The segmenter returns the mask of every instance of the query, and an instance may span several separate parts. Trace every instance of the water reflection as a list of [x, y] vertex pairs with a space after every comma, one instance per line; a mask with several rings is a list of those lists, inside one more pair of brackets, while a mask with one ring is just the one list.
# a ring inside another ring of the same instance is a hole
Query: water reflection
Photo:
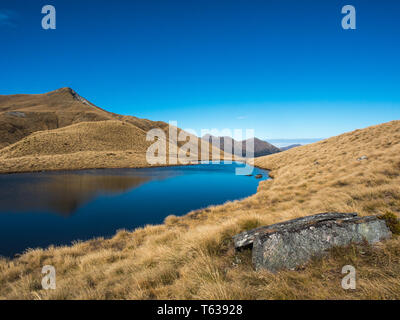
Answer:
[[130, 230], [148, 224], [161, 223], [169, 214], [182, 215], [192, 210], [248, 196], [256, 192], [259, 180], [254, 177], [258, 174], [263, 174], [263, 179], [267, 178], [267, 173], [255, 168], [252, 177], [235, 176], [236, 164], [222, 165], [201, 165], [138, 169], [113, 169], [66, 172], [51, 172], [20, 174], [0, 175], [0, 255], [11, 256], [30, 247], [45, 247], [51, 244], [56, 245], [67, 244], [75, 240], [85, 240], [100, 236], [105, 237], [112, 236], [116, 230], [123, 228]]
[[[98, 195], [117, 194], [136, 188], [152, 178], [148, 176], [97, 175], [89, 174], [59, 174], [43, 173], [41, 174], [30, 174], [22, 176], [2, 176], [0, 180], [0, 195], [1, 211], [17, 212], [36, 211], [43, 211], [56, 213], [67, 216], [73, 213], [84, 204], [89, 202]], [[7, 177], [7, 181], [1, 181], [5, 177]]]

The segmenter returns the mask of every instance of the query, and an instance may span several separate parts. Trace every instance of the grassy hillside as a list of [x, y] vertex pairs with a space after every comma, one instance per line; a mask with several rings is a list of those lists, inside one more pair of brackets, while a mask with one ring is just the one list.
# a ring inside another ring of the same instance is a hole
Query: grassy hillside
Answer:
[[109, 120], [113, 118], [113, 115], [93, 105], [79, 96], [71, 88], [63, 88], [44, 94], [31, 94], [33, 95], [22, 94], [6, 96], [0, 96], [0, 148], [16, 142], [26, 136], [34, 132], [42, 130], [49, 130], [67, 126], [76, 123], [86, 121], [94, 121]]
[[109, 121], [89, 122], [84, 122], [58, 129], [53, 130], [36, 132], [13, 144], [0, 150], [0, 157], [7, 158], [15, 158], [27, 156], [31, 156], [36, 154], [43, 155], [52, 155], [73, 153], [83, 151], [105, 151], [134, 150], [139, 153], [145, 153], [151, 143], [146, 140], [146, 132], [133, 125], [119, 121], [107, 120]]
[[118, 120], [127, 122], [147, 132], [149, 130], [153, 128], [159, 128], [166, 129], [169, 124], [159, 121], [153, 121], [130, 116], [125, 116], [109, 112], [96, 106], [89, 101], [79, 95], [72, 88], [61, 88], [57, 90], [42, 94], [0, 95], [0, 148], [14, 143], [36, 131], [50, 130], [64, 127], [81, 122], [87, 122], [111, 120]]
[[[153, 142], [146, 141], [146, 135], [149, 130], [158, 128], [164, 131], [168, 139], [169, 124], [159, 121], [154, 121], [111, 113], [99, 108], [80, 96], [70, 88], [62, 88], [45, 94], [0, 96], [0, 173], [37, 171], [46, 170], [63, 170], [97, 168], [112, 168], [149, 166], [146, 160], [146, 151]], [[200, 159], [200, 151], [191, 144], [195, 159]], [[210, 145], [210, 156], [214, 150], [220, 154], [220, 150]], [[177, 142], [178, 148], [186, 144], [188, 140]], [[197, 141], [199, 146], [202, 139], [189, 135], [192, 139]], [[177, 128], [178, 135], [183, 130]]]
[[[373, 247], [363, 245], [334, 249], [329, 257], [312, 261], [307, 267], [273, 274], [266, 271], [256, 272], [252, 269], [249, 251], [238, 254], [234, 251], [231, 236], [241, 231], [297, 217], [334, 210], [345, 212], [357, 212], [361, 215], [381, 214], [388, 211], [398, 214], [400, 209], [400, 120], [356, 131], [313, 144], [257, 159], [256, 165], [270, 170], [274, 179], [260, 182], [257, 194], [243, 200], [192, 212], [184, 217], [167, 217], [163, 225], [145, 227], [132, 231], [120, 231], [111, 239], [96, 239], [66, 247], [30, 250], [14, 260], [0, 259], [0, 298], [57, 299], [91, 298], [96, 299], [200, 298], [205, 299], [346, 299], [400, 299], [400, 239], [396, 238]], [[57, 290], [41, 291], [41, 267], [47, 264], [55, 266], [57, 271]], [[341, 288], [341, 268], [348, 263], [357, 269], [357, 289], [346, 291]], [[359, 161], [363, 155], [368, 158]]]

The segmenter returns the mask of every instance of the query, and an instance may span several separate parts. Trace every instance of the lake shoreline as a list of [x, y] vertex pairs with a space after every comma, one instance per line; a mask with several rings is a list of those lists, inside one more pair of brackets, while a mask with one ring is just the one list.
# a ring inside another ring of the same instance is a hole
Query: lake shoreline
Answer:
[[[172, 167], [185, 166], [189, 166], [201, 164], [202, 161], [198, 161], [198, 163], [181, 164], [149, 165], [138, 165], [128, 166], [116, 167], [112, 166], [102, 167], [93, 167], [77, 168], [43, 169], [35, 169], [29, 170], [13, 171], [1, 172], [0, 170], [0, 175], [17, 174], [35, 173], [58, 172], [84, 171], [87, 170], [94, 170], [125, 169], [133, 169], [156, 168]], [[232, 163], [236, 162], [241, 163], [246, 163], [256, 168], [266, 170], [253, 164], [249, 164], [246, 160], [237, 160], [231, 160]], [[224, 159], [214, 164], [224, 164]], [[213, 164], [210, 160], [209, 163], [203, 163], [206, 164]]]
[[[128, 151], [103, 151], [101, 152], [83, 152], [64, 154], [37, 156], [33, 156], [17, 158], [4, 158], [0, 157], [0, 175], [7, 174], [42, 172], [63, 171], [95, 170], [108, 169], [121, 169], [148, 168], [167, 167], [193, 165], [199, 164], [202, 160], [188, 160], [191, 161], [197, 161], [197, 163], [179, 164], [161, 164], [151, 165], [142, 154], [133, 154], [136, 158], [131, 159], [133, 155]], [[234, 158], [233, 162], [246, 162], [246, 160], [242, 160], [238, 158]], [[223, 157], [217, 161], [224, 162]], [[212, 163], [212, 159], [208, 162]], [[37, 167], [33, 167], [35, 164]]]
[[[158, 226], [163, 224], [166, 217], [172, 214], [182, 218], [194, 211], [205, 210], [211, 206], [222, 205], [227, 202], [239, 201], [257, 193], [259, 182], [268, 179], [268, 171], [254, 167], [251, 177], [236, 175], [235, 169], [243, 166], [243, 162], [236, 161], [230, 164], [224, 163], [194, 163], [186, 165], [159, 166], [136, 168], [111, 168], [34, 172], [0, 175], [0, 182], [8, 188], [1, 193], [3, 198], [0, 219], [3, 231], [1, 242], [3, 243], [2, 255], [10, 259], [24, 252], [29, 248], [33, 248], [45, 250], [52, 246], [72, 246], [74, 241], [90, 241], [99, 237], [109, 239], [116, 235], [118, 230], [125, 229], [133, 231], [146, 225]], [[150, 194], [158, 194], [158, 203], [147, 202], [148, 195], [139, 191], [140, 196], [133, 196], [140, 190], [152, 190]], [[53, 225], [46, 223], [46, 231], [39, 226], [34, 227], [36, 222], [44, 223], [48, 216]], [[103, 221], [102, 226], [91, 222], [89, 227], [84, 226], [94, 218]], [[16, 251], [3, 246], [7, 241], [15, 247]], [[94, 203], [103, 198], [102, 205], [95, 208]], [[164, 187], [151, 188], [153, 181]], [[18, 235], [22, 229], [27, 231], [29, 235]], [[57, 230], [63, 234], [62, 239], [52, 230]], [[52, 241], [43, 242], [42, 234]], [[180, 182], [179, 187], [173, 182], [176, 177]], [[131, 200], [127, 200], [126, 194], [132, 194]], [[147, 213], [142, 217], [138, 215], [141, 211]], [[201, 192], [202, 197], [196, 197], [196, 192]], [[71, 229], [71, 223], [80, 225]], [[115, 212], [111, 216], [104, 211]], [[25, 199], [21, 202], [13, 203], [19, 199]], [[117, 200], [120, 194], [123, 202]], [[26, 227], [23, 221], [30, 221]], [[84, 219], [83, 223], [78, 223], [79, 219]], [[84, 228], [90, 233], [82, 233]], [[262, 175], [261, 179], [256, 178], [256, 175]], [[37, 231], [29, 231], [32, 227]], [[89, 221], [85, 216], [92, 217]], [[67, 218], [72, 220], [59, 221]], [[10, 233], [9, 239], [5, 236]], [[58, 207], [57, 212], [53, 211]], [[104, 225], [108, 226], [105, 230]]]

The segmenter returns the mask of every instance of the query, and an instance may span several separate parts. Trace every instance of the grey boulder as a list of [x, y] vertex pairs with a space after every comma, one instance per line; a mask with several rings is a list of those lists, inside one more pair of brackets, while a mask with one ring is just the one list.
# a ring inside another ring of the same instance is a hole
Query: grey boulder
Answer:
[[324, 255], [328, 249], [337, 246], [345, 246], [351, 243], [361, 243], [365, 241], [372, 244], [391, 237], [391, 233], [384, 220], [380, 220], [376, 216], [364, 217], [358, 217], [356, 213], [338, 213], [330, 212], [296, 219], [268, 226], [262, 227], [234, 236], [235, 249], [252, 248], [252, 259], [256, 270], [265, 269], [273, 272], [283, 269], [293, 269], [306, 263], [313, 257]]

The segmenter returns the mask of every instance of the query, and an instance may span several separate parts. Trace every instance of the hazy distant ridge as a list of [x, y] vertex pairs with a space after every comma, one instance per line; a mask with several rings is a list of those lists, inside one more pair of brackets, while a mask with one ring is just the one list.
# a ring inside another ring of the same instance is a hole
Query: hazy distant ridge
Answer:
[[[256, 138], [246, 139], [248, 140], [237, 141], [230, 137], [217, 137], [207, 134], [202, 137], [202, 139], [212, 143], [215, 147], [220, 148], [226, 152], [242, 157], [256, 157], [263, 156], [280, 152], [281, 150], [275, 146], [265, 141]], [[250, 140], [254, 140], [254, 156], [248, 149]]]

